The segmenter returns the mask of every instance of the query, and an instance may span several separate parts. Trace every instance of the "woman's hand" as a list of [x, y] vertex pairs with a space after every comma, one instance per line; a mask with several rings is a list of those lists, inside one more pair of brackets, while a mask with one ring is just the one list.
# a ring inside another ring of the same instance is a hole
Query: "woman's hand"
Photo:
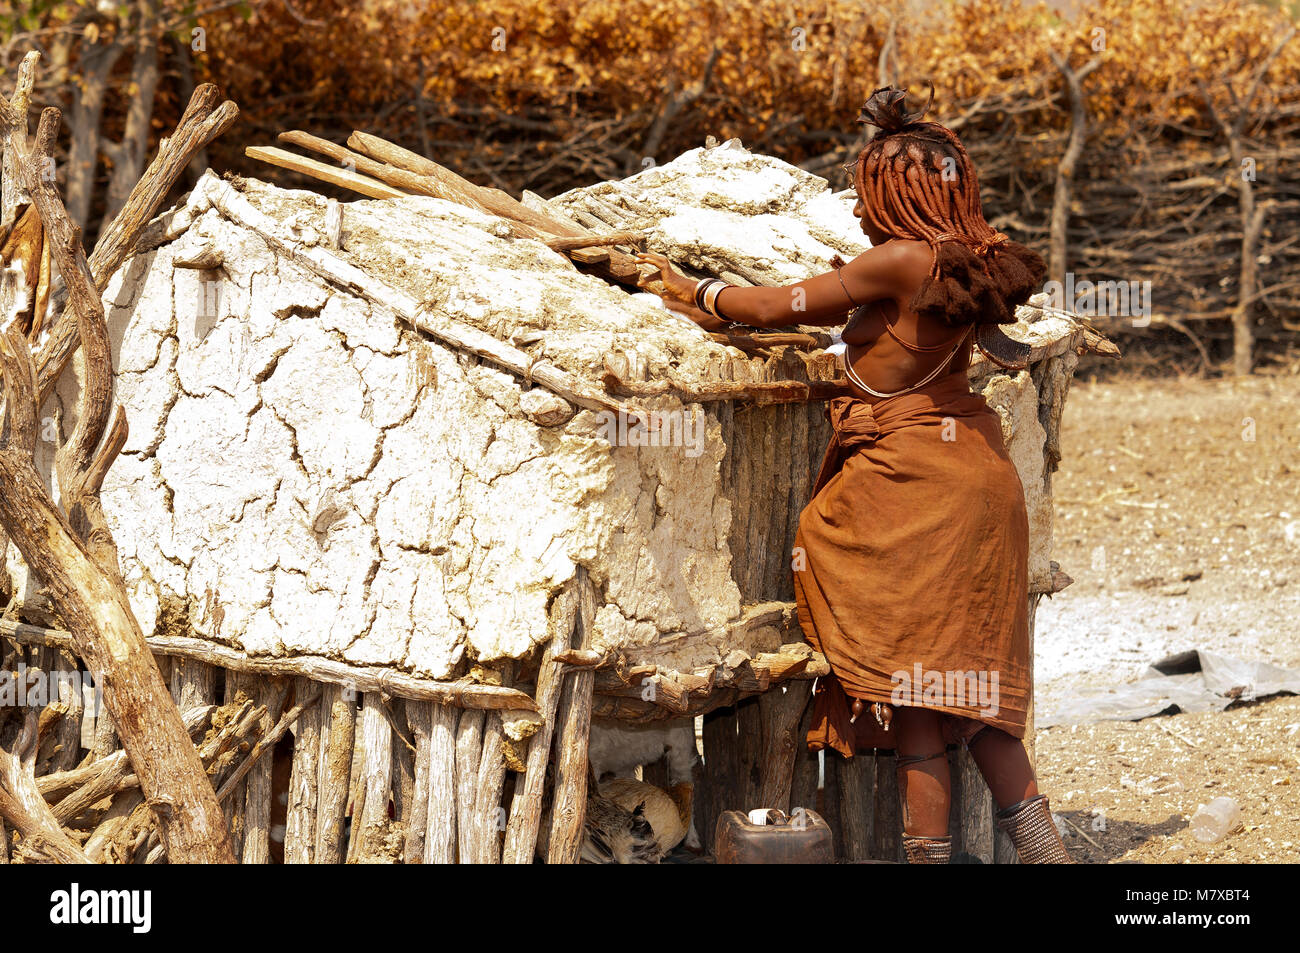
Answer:
[[672, 299], [667, 299], [663, 302], [667, 308], [688, 317], [705, 330], [712, 332], [722, 332], [728, 329], [729, 323], [705, 312], [701, 311], [690, 304], [678, 302]]
[[651, 265], [658, 270], [658, 276], [642, 274], [638, 279], [638, 286], [645, 287], [646, 283], [656, 277], [662, 284], [666, 292], [675, 299], [687, 304], [694, 304], [693, 297], [697, 282], [677, 273], [664, 255], [648, 252], [641, 252], [634, 255], [637, 265]]

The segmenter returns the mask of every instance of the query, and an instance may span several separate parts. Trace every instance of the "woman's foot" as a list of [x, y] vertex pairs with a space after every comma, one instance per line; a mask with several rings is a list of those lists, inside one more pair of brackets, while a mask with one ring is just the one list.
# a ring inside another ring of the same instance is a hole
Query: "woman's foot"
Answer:
[[902, 842], [907, 860], [909, 864], [950, 864], [951, 842], [951, 835], [939, 837], [928, 837], [908, 834], [904, 832], [902, 836]]
[[1075, 863], [1069, 856], [1051, 814], [1046, 795], [1038, 794], [997, 812], [997, 824], [1011, 839], [1023, 864], [1050, 863], [1070, 864]]

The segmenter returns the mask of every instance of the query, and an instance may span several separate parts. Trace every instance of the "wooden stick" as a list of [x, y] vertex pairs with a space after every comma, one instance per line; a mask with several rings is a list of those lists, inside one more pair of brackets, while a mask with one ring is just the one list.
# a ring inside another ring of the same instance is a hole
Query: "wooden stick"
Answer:
[[[0, 495], [0, 524], [31, 570], [55, 595], [57, 612], [67, 623], [79, 654], [99, 685], [149, 801], [158, 816], [172, 857], [178, 862], [232, 862], [222, 810], [129, 606], [116, 548], [99, 501], [100, 483], [126, 439], [125, 411], [113, 403], [112, 353], [102, 303], [81, 242], [44, 168], [52, 157], [61, 114], [54, 108], [43, 111], [34, 147], [16, 165], [38, 211], [55, 260], [66, 284], [84, 357], [82, 386], [77, 403], [77, 421], [70, 440], [55, 453], [60, 502], [56, 505], [34, 464], [33, 423], [39, 405], [39, 372], [25, 340], [14, 329], [0, 337], [5, 396], [5, 424], [0, 449], [0, 472], [6, 491]], [[5, 128], [7, 148], [12, 129]]]
[[439, 164], [365, 132], [355, 131], [348, 139], [349, 146], [395, 168], [438, 182], [445, 191], [445, 196], [462, 204], [530, 226], [539, 231], [562, 237], [579, 237], [585, 235], [586, 230], [563, 219], [530, 209], [501, 190], [479, 186]]
[[453, 864], [457, 858], [457, 834], [456, 731], [458, 719], [465, 716], [455, 708], [443, 705], [432, 705], [428, 772], [429, 778], [426, 808], [427, 826], [425, 832], [423, 862], [429, 864]]
[[1078, 161], [1082, 154], [1088, 132], [1087, 105], [1081, 81], [1101, 64], [1101, 59], [1095, 56], [1076, 71], [1069, 66], [1068, 59], [1063, 57], [1054, 49], [1048, 48], [1048, 54], [1066, 82], [1070, 111], [1070, 129], [1067, 147], [1057, 167], [1050, 223], [1049, 275], [1051, 279], [1063, 283], [1068, 269], [1067, 250], [1067, 232], [1073, 180]]
[[414, 797], [415, 743], [406, 720], [406, 702], [399, 698], [390, 698], [385, 708], [390, 717], [390, 725], [393, 729], [394, 740], [392, 746], [392, 820], [404, 839], [409, 831], [414, 810], [413, 801]]
[[967, 750], [959, 749], [957, 753], [958, 773], [958, 782], [955, 786], [960, 792], [957, 807], [960, 819], [962, 850], [986, 864], [994, 863], [994, 813], [996, 806], [981, 773]]
[[[904, 857], [901, 837], [902, 829], [901, 805], [897, 773], [897, 757], [892, 753], [878, 753], [875, 758], [876, 772], [874, 806], [874, 828], [875, 840], [872, 858], [892, 862], [904, 862]], [[827, 763], [833, 757], [838, 761], [840, 756], [827, 753]]]
[[37, 743], [38, 715], [34, 709], [28, 709], [21, 730], [13, 741], [10, 750], [0, 747], [0, 815], [22, 835], [24, 848], [37, 856], [44, 854], [56, 862], [85, 864], [91, 862], [80, 848], [69, 838], [37, 787], [33, 771]]
[[403, 858], [404, 865], [423, 864], [424, 860], [429, 803], [430, 773], [430, 754], [432, 723], [432, 703], [411, 702], [406, 705], [407, 718], [416, 748], [414, 759], [414, 782], [411, 811], [407, 819], [407, 827]]
[[[93, 862], [117, 861], [129, 862], [150, 837], [153, 820], [142, 793], [136, 788], [116, 798], [86, 842], [84, 848], [87, 855]], [[199, 746], [198, 755], [205, 768], [218, 765], [223, 755], [254, 730], [266, 713], [265, 706], [255, 706], [251, 700], [231, 709], [230, 716], [222, 728]]]
[[713, 332], [708, 335], [714, 342], [735, 347], [747, 351], [758, 351], [780, 346], [799, 348], [806, 350], [824, 349], [832, 344], [832, 337], [828, 334], [806, 334], [802, 333], [762, 332], [747, 333], [739, 332]]
[[473, 822], [474, 828], [472, 864], [497, 864], [500, 858], [499, 832], [506, 828], [502, 820], [503, 810], [501, 804], [506, 768], [504, 753], [504, 727], [499, 713], [493, 712], [487, 715], [484, 726], [483, 743], [475, 792]]
[[[74, 661], [69, 663], [66, 654], [51, 648], [46, 648], [47, 659], [42, 668], [48, 671], [61, 696], [57, 699], [52, 698], [50, 710], [59, 712], [53, 726], [48, 730], [53, 733], [55, 749], [46, 768], [46, 772], [57, 772], [72, 769], [81, 761], [81, 724], [84, 713], [84, 700], [81, 690], [80, 666]], [[63, 680], [70, 675], [70, 683]]]
[[385, 700], [379, 693], [366, 693], [363, 699], [360, 728], [363, 740], [364, 767], [361, 783], [366, 793], [359, 812], [354, 809], [352, 838], [360, 844], [355, 859], [360, 860], [377, 853], [389, 821], [388, 810], [392, 779], [392, 728], [382, 709]]
[[[230, 836], [232, 851], [236, 857], [242, 857], [243, 849], [246, 799], [246, 782], [225, 798], [222, 804]], [[239, 673], [229, 672], [225, 674], [223, 698], [225, 706], [234, 706], [241, 695], [246, 699], [247, 695], [241, 689], [239, 684], [242, 677]]]
[[613, 233], [599, 234], [593, 234], [585, 236], [551, 238], [545, 239], [546, 244], [553, 250], [566, 252], [598, 246], [604, 246], [620, 244], [633, 244], [643, 242], [644, 236], [634, 232], [626, 231], [618, 231]]
[[[223, 783], [218, 793], [219, 799], [228, 796], [238, 782], [254, 768], [258, 766], [264, 754], [273, 747], [308, 708], [315, 704], [320, 697], [320, 688], [310, 690], [308, 696], [279, 718], [271, 730], [262, 735], [248, 755]], [[277, 698], [283, 698], [283, 692], [277, 694]]]
[[[240, 778], [248, 775], [245, 789], [244, 836], [242, 864], [266, 864], [270, 862], [270, 831], [273, 791], [270, 762], [261, 762], [251, 754], [237, 770], [231, 781], [223, 785], [217, 797], [228, 796]], [[257, 725], [264, 736], [273, 729], [288, 691], [288, 684], [278, 687], [266, 682], [259, 681], [252, 684], [254, 697], [267, 710]]]
[[321, 753], [319, 758], [316, 859], [317, 864], [340, 864], [344, 858], [346, 813], [355, 735], [356, 713], [355, 694], [336, 685], [326, 685], [321, 700], [322, 709]]
[[314, 862], [317, 837], [316, 820], [319, 797], [319, 756], [321, 747], [323, 695], [322, 687], [302, 677], [295, 681], [295, 699], [309, 698], [314, 693], [317, 701], [300, 714], [294, 729], [294, 745], [286, 819], [284, 854], [284, 864], [309, 864]]
[[[380, 667], [356, 666], [316, 656], [299, 656], [283, 659], [251, 658], [240, 650], [200, 639], [180, 636], [150, 636], [146, 640], [149, 649], [156, 654], [191, 659], [210, 663], [231, 671], [260, 676], [279, 677], [302, 676], [317, 682], [326, 682], [362, 691], [373, 691], [417, 700], [432, 701], [467, 708], [495, 708], [535, 711], [537, 706], [528, 695], [515, 689], [464, 682], [442, 682], [420, 678]], [[75, 651], [73, 640], [68, 632], [0, 619], [0, 635], [23, 644], [50, 645]]]
[[[419, 174], [436, 178], [446, 186], [492, 213], [554, 235], [576, 237], [584, 235], [587, 230], [563, 219], [531, 209], [501, 190], [478, 186], [437, 163], [364, 132], [356, 131], [348, 140], [348, 145], [377, 159]], [[638, 287], [640, 272], [633, 256], [611, 249], [609, 253], [609, 273], [615, 280]]]
[[[511, 214], [503, 214], [488, 210], [470, 190], [455, 185], [445, 178], [418, 174], [400, 167], [376, 161], [362, 154], [302, 131], [287, 131], [277, 136], [280, 140], [325, 154], [346, 166], [344, 170], [271, 147], [251, 147], [245, 150], [249, 156], [378, 198], [397, 197], [386, 193], [383, 186], [388, 186], [399, 195], [409, 194], [430, 196], [464, 205], [487, 214], [499, 214], [511, 227], [511, 236], [542, 241], [554, 250], [567, 251], [602, 245], [626, 244], [640, 239], [635, 233], [621, 232], [610, 235], [580, 235], [557, 237], [548, 230], [518, 220], [518, 208], [508, 203], [494, 204], [507, 209]], [[560, 220], [546, 220], [546, 224], [554, 227]]]
[[[51, 813], [60, 824], [66, 824], [105, 798], [138, 785], [138, 778], [132, 773], [131, 764], [124, 751], [120, 751], [83, 769], [63, 773], [85, 779], [75, 783], [80, 785], [55, 805]], [[206, 705], [187, 710], [184, 719], [187, 729], [192, 735], [203, 730], [208, 723], [216, 706]], [[56, 774], [37, 779], [37, 788], [47, 800], [53, 799], [59, 791], [66, 790], [71, 778], [62, 778]]]
[[791, 682], [783, 689], [778, 686], [759, 697], [759, 711], [761, 722], [762, 752], [759, 760], [760, 780], [756, 807], [774, 808], [789, 812], [795, 755], [803, 740], [796, 735], [799, 723], [810, 697], [811, 686], [807, 683]]
[[[556, 720], [557, 725], [554, 792], [552, 807], [552, 825], [548, 843], [548, 864], [577, 864], [583, 843], [589, 767], [588, 752], [594, 672], [588, 668], [566, 673]], [[573, 646], [583, 650], [592, 648], [596, 610], [596, 592], [585, 568], [579, 567], [574, 582], [578, 596], [577, 619]]]
[[570, 648], [577, 611], [577, 593], [572, 585], [567, 587], [555, 601], [550, 615], [551, 639], [544, 651], [539, 665], [536, 690], [536, 699], [543, 722], [530, 740], [524, 777], [517, 780], [507, 829], [502, 861], [507, 864], [528, 864], [533, 862], [542, 815], [542, 801], [557, 709], [565, 672], [556, 657]]
[[479, 768], [482, 752], [486, 713], [481, 710], [466, 710], [461, 713], [456, 728], [455, 776], [457, 815], [458, 857], [461, 863], [475, 863], [478, 830], [476, 804]]
[[845, 862], [862, 861], [871, 858], [874, 817], [873, 802], [876, 792], [876, 760], [870, 752], [856, 754], [852, 759], [843, 759], [836, 753], [828, 751], [826, 756], [837, 761], [839, 806], [842, 851], [839, 859]]
[[302, 173], [322, 181], [354, 191], [367, 197], [379, 199], [398, 198], [410, 194], [371, 177], [304, 157], [273, 147], [250, 146], [245, 148], [245, 156], [283, 168]]
[[852, 394], [846, 381], [776, 381], [757, 383], [744, 383], [729, 381], [711, 381], [688, 383], [673, 378], [644, 382], [623, 380], [607, 368], [601, 379], [609, 393], [623, 397], [649, 397], [672, 394], [687, 403], [728, 401], [747, 401], [759, 406], [774, 404], [822, 401]]

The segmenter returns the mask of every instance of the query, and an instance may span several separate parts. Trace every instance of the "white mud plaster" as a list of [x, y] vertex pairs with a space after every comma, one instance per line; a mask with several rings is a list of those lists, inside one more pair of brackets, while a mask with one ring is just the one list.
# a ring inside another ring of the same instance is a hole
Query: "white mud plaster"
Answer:
[[1050, 576], [1049, 562], [1053, 523], [1052, 502], [1045, 479], [1044, 443], [1047, 435], [1038, 418], [1038, 396], [1029, 370], [1022, 370], [1012, 378], [1002, 373], [993, 377], [983, 389], [983, 394], [989, 406], [1000, 414], [1004, 442], [1009, 455], [1016, 467], [1023, 488], [1029, 524], [1029, 578], [1032, 586], [1036, 583], [1043, 584]]
[[[132, 296], [112, 288], [110, 321], [121, 335], [119, 394], [132, 423], [130, 440], [104, 486], [105, 506], [126, 567], [133, 607], [146, 631], [194, 632], [263, 655], [319, 654], [447, 677], [467, 652], [482, 660], [523, 654], [546, 637], [548, 602], [582, 561], [599, 570], [606, 600], [600, 638], [612, 644], [722, 623], [740, 611], [725, 545], [728, 513], [712, 507], [723, 449], [715, 426], [695, 458], [678, 449], [611, 448], [594, 413], [569, 414], [563, 426], [547, 428], [531, 421], [564, 418], [551, 394], [525, 399], [518, 378], [422, 338], [272, 254], [260, 238], [208, 209], [179, 240], [153, 251]], [[489, 246], [500, 240], [462, 225], [453, 236], [467, 262], [500, 268]], [[204, 248], [220, 248], [225, 264], [213, 273], [174, 267]], [[316, 198], [306, 193], [281, 193], [278, 214], [315, 211]], [[387, 234], [400, 234], [401, 218], [393, 211]], [[462, 278], [470, 289], [493, 278]], [[544, 274], [522, 277], [545, 286]]]
[[[693, 410], [701, 429], [670, 446], [610, 445], [607, 419], [408, 326], [355, 289], [336, 286], [278, 254], [220, 198], [236, 192], [273, 225], [278, 239], [324, 248], [326, 200], [313, 192], [284, 190], [252, 180], [223, 181], [208, 172], [183, 207], [162, 218], [157, 247], [132, 259], [114, 276], [105, 297], [130, 438], [106, 480], [102, 500], [120, 551], [133, 609], [146, 633], [193, 634], [259, 655], [316, 654], [444, 678], [461, 672], [466, 661], [520, 657], [548, 638], [548, 604], [583, 564], [597, 585], [596, 648], [644, 648], [672, 636], [701, 633], [699, 664], [714, 661], [729, 623], [742, 615], [727, 542], [732, 512], [721, 491], [720, 464], [726, 453], [716, 415]], [[479, 328], [597, 388], [607, 351], [636, 351], [652, 379], [666, 372], [696, 380], [712, 360], [738, 354], [647, 299], [585, 274], [539, 242], [509, 239], [494, 218], [436, 198], [345, 203], [342, 246], [328, 253], [420, 302], [427, 313]], [[831, 253], [852, 257], [866, 248], [847, 193], [832, 194], [824, 179], [730, 145], [698, 151], [615, 184], [631, 196], [657, 250], [723, 274], [737, 267], [770, 283], [791, 283], [825, 270]], [[1043, 435], [1028, 374], [992, 378], [1030, 504], [1035, 564], [1045, 564], [1051, 504], [1031, 497], [1041, 482]], [[64, 408], [75, 407], [76, 378], [68, 374], [57, 396]], [[663, 397], [640, 406], [690, 415], [675, 399]], [[11, 548], [9, 565], [15, 581], [27, 582]], [[683, 647], [673, 656], [683, 670], [695, 662]], [[58, 424], [65, 438], [75, 422], [70, 414]], [[563, 209], [582, 189], [551, 201]], [[612, 197], [606, 182], [584, 191]]]

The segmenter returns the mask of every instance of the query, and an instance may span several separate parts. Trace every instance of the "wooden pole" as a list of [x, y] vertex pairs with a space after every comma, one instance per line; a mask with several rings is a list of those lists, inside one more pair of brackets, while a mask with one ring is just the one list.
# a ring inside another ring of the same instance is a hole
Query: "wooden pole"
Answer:
[[272, 147], [249, 146], [245, 148], [245, 156], [293, 171], [308, 175], [319, 180], [351, 190], [370, 198], [384, 199], [402, 197], [409, 194], [372, 177]]
[[[322, 741], [323, 699], [311, 705], [299, 718], [294, 729], [294, 746], [290, 777], [289, 801], [287, 806], [284, 851], [284, 863], [289, 864], [310, 864], [315, 862], [317, 838], [317, 810], [319, 799], [319, 759]], [[295, 679], [295, 699], [306, 699], [311, 692], [322, 688], [306, 678]]]
[[385, 700], [378, 693], [366, 693], [363, 700], [360, 728], [363, 747], [363, 772], [360, 783], [366, 793], [359, 813], [354, 809], [352, 837], [358, 852], [354, 857], [351, 850], [349, 860], [362, 859], [377, 851], [388, 825], [388, 809], [392, 780], [392, 729], [382, 709]]
[[215, 703], [215, 668], [207, 664], [186, 659], [177, 659], [172, 667], [171, 678], [171, 691], [179, 708], [183, 711], [196, 707]]
[[550, 618], [551, 639], [543, 653], [538, 672], [536, 691], [536, 700], [543, 723], [530, 740], [524, 777], [517, 780], [503, 854], [503, 863], [518, 864], [531, 864], [535, 852], [542, 815], [542, 799], [551, 751], [553, 732], [564, 675], [563, 666], [556, 661], [556, 656], [571, 647], [579, 600], [574, 586], [570, 586], [554, 601]]
[[958, 750], [954, 759], [956, 770], [952, 772], [954, 783], [961, 836], [960, 847], [962, 851], [986, 864], [994, 863], [994, 813], [996, 809], [986, 783], [969, 753], [964, 748]]
[[406, 820], [407, 828], [403, 859], [404, 864], [422, 864], [424, 860], [430, 780], [430, 752], [432, 721], [432, 704], [412, 702], [406, 706], [407, 718], [416, 748], [414, 759], [414, 784], [411, 811]]
[[1087, 117], [1086, 100], [1082, 90], [1082, 80], [1101, 64], [1100, 58], [1094, 57], [1077, 70], [1073, 70], [1065, 59], [1054, 50], [1048, 49], [1049, 56], [1065, 80], [1070, 111], [1070, 130], [1067, 147], [1057, 167], [1050, 224], [1049, 253], [1049, 277], [1064, 285], [1067, 269], [1067, 236], [1073, 176], [1087, 138]]
[[406, 722], [406, 702], [398, 697], [389, 700], [388, 708], [393, 737], [392, 750], [392, 820], [408, 836], [414, 811], [414, 782], [415, 757], [414, 742]]
[[457, 848], [456, 730], [458, 719], [463, 716], [459, 710], [447, 705], [432, 705], [428, 773], [429, 780], [425, 813], [427, 821], [424, 843], [423, 862], [430, 864], [451, 864], [457, 861]]
[[479, 768], [483, 749], [483, 737], [487, 713], [481, 710], [467, 710], [460, 713], [456, 726], [455, 770], [458, 852], [459, 862], [467, 864], [477, 863], [476, 847], [479, 828], [477, 822], [477, 795]]
[[[218, 666], [228, 671], [267, 678], [305, 677], [313, 681], [343, 686], [353, 691], [372, 691], [416, 700], [433, 701], [469, 708], [495, 708], [536, 711], [535, 703], [526, 693], [508, 687], [424, 679], [378, 666], [357, 666], [317, 656], [297, 656], [282, 659], [251, 657], [241, 650], [195, 638], [179, 636], [150, 636], [145, 641], [152, 653], [197, 661]], [[67, 631], [0, 619], [0, 635], [22, 644], [48, 645], [75, 651], [74, 639]]]
[[1247, 375], [1252, 372], [1254, 335], [1250, 322], [1251, 307], [1256, 297], [1258, 245], [1264, 217], [1264, 207], [1257, 208], [1253, 187], [1253, 175], [1247, 175], [1243, 137], [1259, 87], [1272, 64], [1298, 31], [1294, 25], [1286, 31], [1260, 65], [1244, 98], [1238, 101], [1229, 84], [1228, 88], [1233, 97], [1236, 113], [1230, 121], [1217, 110], [1203, 82], [1197, 80], [1208, 109], [1227, 139], [1234, 166], [1231, 174], [1238, 191], [1239, 208], [1242, 236], [1237, 303], [1231, 311], [1234, 337], [1233, 370], [1236, 375]]
[[[589, 768], [588, 751], [594, 672], [589, 669], [567, 672], [556, 717], [557, 725], [554, 792], [552, 808], [552, 825], [548, 843], [548, 864], [577, 863], [583, 842]], [[585, 650], [593, 646], [596, 603], [594, 587], [584, 567], [579, 567], [574, 578], [578, 600], [577, 623], [572, 647]]]
[[874, 859], [903, 863], [905, 859], [901, 840], [902, 822], [900, 795], [897, 773], [897, 757], [893, 751], [876, 753], [876, 775], [874, 804], [875, 814], [874, 824], [875, 830]]
[[876, 758], [869, 752], [858, 754], [847, 760], [832, 752], [828, 756], [838, 761], [839, 796], [842, 852], [839, 859], [846, 862], [871, 860], [874, 834], [876, 785]]
[[789, 811], [795, 758], [803, 740], [798, 737], [798, 727], [810, 696], [810, 683], [792, 680], [783, 686], [779, 685], [760, 696], [758, 704], [761, 725], [762, 749], [758, 802], [755, 806]]
[[712, 851], [717, 819], [725, 810], [740, 809], [741, 801], [736, 783], [740, 775], [740, 757], [737, 739], [737, 726], [734, 707], [725, 707], [705, 714], [703, 718], [703, 750], [705, 782], [695, 798], [695, 811], [699, 834], [706, 850]]
[[[273, 791], [272, 782], [272, 764], [268, 758], [256, 762], [246, 773], [244, 824], [244, 836], [242, 864], [266, 864], [270, 862], [270, 833]], [[264, 735], [271, 731], [279, 717], [287, 693], [288, 685], [277, 686], [264, 681], [249, 679], [251, 697], [266, 708], [258, 733]]]
[[[230, 838], [231, 849], [235, 857], [242, 857], [245, 814], [245, 803], [246, 783], [242, 783], [222, 801], [222, 805]], [[237, 673], [227, 672], [225, 678], [223, 705], [232, 706], [242, 691], [247, 698], [247, 693], [240, 687], [240, 677]]]
[[27, 146], [27, 100], [39, 53], [26, 56], [15, 96], [19, 109], [0, 99], [0, 128], [7, 151], [19, 149], [13, 167], [39, 215], [53, 259], [63, 279], [85, 360], [74, 431], [54, 457], [60, 498], [56, 505], [35, 465], [36, 418], [42, 405], [39, 364], [24, 336], [11, 326], [0, 338], [0, 367], [3, 371], [5, 407], [0, 444], [0, 527], [15, 545], [29, 568], [45, 585], [58, 612], [69, 627], [78, 652], [99, 685], [158, 822], [172, 862], [232, 862], [222, 809], [129, 605], [115, 545], [98, 498], [104, 476], [127, 439], [125, 412], [114, 404], [112, 350], [101, 297], [77, 229], [69, 219], [50, 174], [61, 113], [52, 107], [43, 111], [34, 144]]
[[506, 768], [504, 753], [504, 730], [501, 715], [497, 712], [488, 713], [484, 727], [482, 751], [479, 763], [477, 783], [474, 796], [473, 827], [473, 851], [470, 862], [478, 864], [497, 864], [500, 858], [499, 831], [504, 831], [502, 797]]
[[357, 717], [356, 697], [354, 692], [337, 685], [325, 685], [321, 702], [322, 724], [318, 762], [318, 804], [316, 818], [316, 834], [315, 859], [318, 864], [339, 864], [343, 862], [346, 846], [346, 817]]

